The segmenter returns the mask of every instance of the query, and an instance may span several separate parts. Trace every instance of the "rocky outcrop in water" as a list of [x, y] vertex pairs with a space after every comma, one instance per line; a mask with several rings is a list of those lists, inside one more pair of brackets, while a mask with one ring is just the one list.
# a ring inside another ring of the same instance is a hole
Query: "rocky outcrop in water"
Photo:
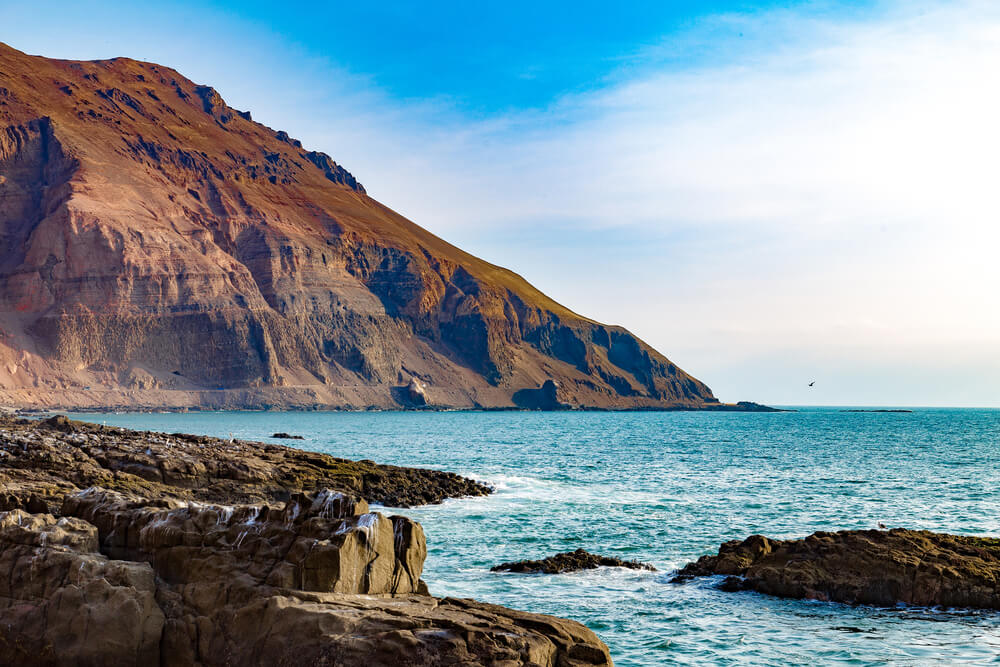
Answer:
[[[514, 407], [514, 393], [554, 379], [569, 405], [608, 408], [659, 407], [701, 408], [713, 399], [710, 389], [623, 328], [595, 323], [556, 303], [515, 274], [458, 250], [368, 196], [355, 177], [325, 154], [304, 149], [300, 141], [252, 121], [249, 113], [230, 108], [216, 89], [195, 84], [168, 67], [122, 58], [81, 63], [26, 55], [0, 43], [0, 404], [38, 407], [305, 408]], [[409, 378], [419, 378], [423, 391], [408, 390]]]
[[533, 389], [523, 389], [514, 393], [513, 400], [517, 406], [525, 409], [550, 411], [571, 409], [572, 405], [560, 399], [559, 384], [549, 378], [538, 387]]
[[[421, 526], [407, 518], [374, 512], [351, 490], [367, 488], [347, 462], [327, 458], [297, 460], [289, 449], [258, 444], [125, 431], [54, 418], [43, 424], [7, 419], [0, 426], [0, 476], [6, 507], [0, 513], [0, 566], [8, 573], [0, 582], [0, 665], [223, 666], [242, 664], [293, 665], [535, 665], [567, 667], [612, 664], [606, 648], [594, 634], [575, 622], [475, 602], [431, 597], [420, 578], [427, 549]], [[413, 471], [383, 477], [370, 489], [384, 497], [414, 497], [405, 487], [414, 479], [431, 485], [437, 477]], [[301, 485], [321, 481], [334, 486], [301, 492]], [[174, 462], [166, 467], [159, 455], [173, 451]], [[247, 458], [242, 462], [226, 447], [238, 447]], [[380, 466], [364, 464], [360, 476]], [[101, 483], [80, 490], [86, 480]]]
[[866, 531], [818, 532], [804, 539], [781, 541], [757, 535], [723, 544], [717, 555], [705, 556], [681, 569], [674, 581], [682, 582], [693, 577], [712, 575], [729, 575], [722, 585], [725, 590], [752, 590], [776, 596], [833, 601], [847, 603], [891, 606], [900, 603], [911, 605], [1000, 609], [1000, 539], [952, 535], [904, 529]]
[[645, 570], [656, 571], [655, 567], [649, 564], [636, 561], [623, 560], [618, 558], [601, 556], [590, 553], [581, 548], [571, 552], [565, 552], [540, 560], [528, 560], [504, 563], [490, 568], [494, 572], [535, 573], [554, 574], [571, 572], [602, 567], [620, 567]]
[[374, 502], [398, 507], [439, 502], [445, 498], [486, 495], [491, 489], [474, 481], [448, 472], [383, 465], [368, 461], [353, 461], [277, 445], [182, 434], [139, 432], [68, 420], [61, 415], [39, 422], [0, 416], [0, 485], [0, 509], [24, 509], [30, 511], [57, 511], [67, 493], [94, 486], [155, 499], [166, 496], [185, 500], [229, 504], [288, 500], [293, 493], [331, 488]]

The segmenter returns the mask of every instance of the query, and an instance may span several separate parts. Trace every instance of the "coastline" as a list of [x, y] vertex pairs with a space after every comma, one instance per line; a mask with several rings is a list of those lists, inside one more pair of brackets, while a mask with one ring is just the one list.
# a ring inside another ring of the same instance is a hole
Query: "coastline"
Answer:
[[735, 404], [707, 404], [699, 407], [687, 406], [663, 406], [611, 408], [586, 406], [551, 409], [536, 409], [513, 406], [490, 407], [424, 406], [406, 406], [392, 407], [370, 406], [365, 407], [343, 406], [312, 406], [294, 405], [284, 406], [204, 408], [197, 406], [125, 406], [119, 405], [87, 406], [63, 405], [48, 407], [4, 407], [10, 414], [35, 415], [49, 415], [63, 413], [76, 413], [80, 414], [107, 413], [149, 414], [164, 413], [278, 412], [385, 413], [399, 412], [406, 413], [436, 413], [453, 412], [476, 413], [515, 412], [617, 413], [650, 412], [756, 412], [765, 413], [798, 411], [791, 408], [778, 408], [750, 402], [740, 402]]
[[[806, 409], [777, 418], [700, 418], [695, 416], [583, 414], [571, 419], [552, 415], [422, 415], [411, 413], [333, 417], [304, 413], [106, 415], [107, 423], [132, 429], [235, 436], [239, 440], [265, 440], [275, 430], [305, 435], [304, 449], [347, 457], [455, 471], [496, 486], [496, 495], [398, 511], [425, 526], [435, 545], [424, 574], [433, 594], [479, 600], [579, 620], [601, 636], [618, 662], [652, 667], [669, 660], [669, 651], [678, 650], [706, 664], [732, 653], [718, 648], [750, 617], [754, 634], [753, 655], [775, 658], [793, 644], [792, 656], [831, 656], [834, 645], [875, 663], [897, 653], [927, 630], [923, 612], [887, 613], [876, 609], [823, 605], [720, 591], [710, 578], [681, 587], [666, 585], [673, 570], [730, 540], [759, 532], [789, 541], [817, 530], [862, 529], [883, 521], [890, 526], [919, 525], [949, 533], [990, 534], [995, 524], [986, 516], [973, 521], [943, 520], [933, 515], [936, 476], [921, 474], [911, 497], [892, 492], [894, 481], [878, 474], [879, 464], [912, 435], [931, 434], [948, 414], [965, 428], [997, 423], [997, 412], [926, 412], [915, 420], [884, 420], [827, 409]], [[610, 570], [550, 577], [488, 574], [489, 568], [500, 562], [539, 558], [578, 547], [618, 558], [653, 563], [663, 574]], [[987, 627], [982, 622], [950, 621], [951, 612], [938, 610], [930, 642], [941, 659], [959, 659]], [[906, 462], [915, 470], [941, 470], [936, 463], [956, 457], [969, 464], [957, 471], [988, 469], [976, 464], [991, 447], [970, 442], [956, 452], [946, 447], [917, 448]], [[837, 627], [859, 627], [885, 635], [887, 643], [857, 642]], [[671, 620], [679, 615], [697, 620], [697, 628], [678, 628]], [[981, 503], [969, 498], [957, 514], [970, 517]], [[851, 425], [835, 443], [823, 438], [839, 425]]]
[[575, 621], [470, 600], [433, 596], [421, 576], [428, 549], [421, 524], [404, 516], [386, 516], [367, 501], [405, 507], [491, 493], [484, 485], [452, 473], [355, 461], [280, 445], [178, 433], [170, 434], [111, 427], [56, 416], [42, 421], [0, 416], [0, 488], [0, 560], [12, 574], [0, 583], [0, 597], [19, 602], [0, 609], [0, 621], [6, 629], [0, 645], [0, 663], [25, 665], [86, 664], [413, 664], [527, 664], [556, 667], [613, 665], [608, 648], [593, 632]]

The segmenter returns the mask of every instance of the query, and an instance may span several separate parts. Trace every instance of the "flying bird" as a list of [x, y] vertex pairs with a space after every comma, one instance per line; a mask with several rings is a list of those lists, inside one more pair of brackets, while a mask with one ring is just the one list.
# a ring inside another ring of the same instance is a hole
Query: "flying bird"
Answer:
[[811, 387], [815, 384], [815, 381], [813, 381], [809, 383], [808, 386]]

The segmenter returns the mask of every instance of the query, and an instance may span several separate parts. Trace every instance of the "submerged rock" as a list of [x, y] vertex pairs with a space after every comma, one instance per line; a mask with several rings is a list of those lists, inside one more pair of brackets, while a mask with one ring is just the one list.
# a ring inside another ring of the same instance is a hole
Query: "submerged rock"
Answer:
[[275, 439], [283, 439], [304, 440], [304, 436], [290, 434], [285, 432], [276, 432], [271, 437]]
[[755, 535], [743, 540], [722, 544], [717, 555], [704, 556], [680, 570], [673, 581], [680, 582], [699, 576], [730, 575], [722, 584], [724, 590], [752, 590], [777, 596], [887, 606], [903, 603], [910, 605], [1000, 609], [1000, 539], [950, 535], [916, 530], [895, 529], [886, 531], [868, 530], [858, 531], [818, 532], [803, 539], [782, 541]]
[[560, 553], [542, 560], [527, 560], [504, 563], [490, 568], [494, 572], [535, 573], [553, 574], [570, 572], [601, 567], [620, 567], [656, 571], [654, 566], [636, 561], [628, 561], [617, 558], [600, 556], [588, 552], [581, 548], [571, 552]]

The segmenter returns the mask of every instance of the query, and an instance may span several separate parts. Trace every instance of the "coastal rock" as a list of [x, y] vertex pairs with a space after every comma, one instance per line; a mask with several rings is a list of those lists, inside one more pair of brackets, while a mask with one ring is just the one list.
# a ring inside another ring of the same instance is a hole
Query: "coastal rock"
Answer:
[[414, 377], [409, 382], [406, 389], [407, 393], [407, 398], [412, 405], [419, 406], [427, 406], [426, 385]]
[[559, 384], [552, 379], [548, 379], [535, 389], [523, 389], [515, 392], [513, 399], [516, 405], [526, 409], [552, 411], [570, 409], [571, 405], [561, 400], [559, 396]]
[[465, 253], [370, 198], [355, 177], [332, 159], [228, 106], [219, 91], [193, 82], [168, 67], [122, 58], [84, 62], [30, 56], [0, 43], [0, 333], [0, 404], [41, 408], [392, 408], [415, 407], [405, 379], [416, 376], [433, 385], [435, 407], [513, 408], [515, 391], [553, 379], [569, 404], [601, 408], [701, 408], [713, 399], [710, 389], [623, 328], [596, 323], [556, 303], [515, 274]]
[[[427, 549], [422, 528], [411, 519], [371, 512], [367, 502], [344, 488], [376, 488], [381, 496], [412, 494], [393, 487], [424, 483], [433, 494], [444, 493], [435, 473], [399, 468], [368, 486], [360, 479], [382, 468], [364, 461], [360, 472], [349, 462], [328, 457], [298, 458], [307, 453], [276, 446], [183, 435], [141, 433], [80, 423], [59, 416], [40, 423], [0, 416], [0, 489], [7, 504], [49, 508], [50, 512], [28, 512], [16, 507], [0, 514], [0, 612], [0, 664], [53, 667], [66, 664], [111, 666], [352, 665], [394, 666], [493, 665], [560, 667], [612, 665], [607, 648], [590, 630], [575, 622], [471, 601], [432, 598], [420, 578]], [[334, 488], [300, 491], [318, 481], [343, 482]]]
[[731, 575], [722, 583], [727, 590], [752, 590], [776, 596], [888, 606], [901, 603], [911, 605], [1000, 609], [1000, 539], [951, 535], [919, 530], [894, 529], [886, 531], [870, 530], [815, 533], [803, 539], [782, 541], [755, 535], [743, 540], [722, 544], [717, 555], [704, 556], [680, 570], [674, 580], [680, 582], [695, 577], [711, 575]]
[[487, 495], [491, 488], [449, 472], [379, 465], [371, 461], [353, 461], [277, 445], [182, 434], [139, 432], [69, 420], [61, 415], [37, 422], [0, 415], [0, 476], [2, 509], [24, 509], [28, 511], [58, 511], [65, 495], [94, 486], [150, 498], [173, 498], [225, 504], [286, 501], [292, 493], [313, 493], [324, 487], [377, 503], [399, 507], [440, 502], [446, 498]]
[[153, 570], [148, 564], [110, 560], [97, 552], [97, 528], [80, 520], [14, 511], [0, 513], [0, 566], [5, 574], [0, 583], [0, 665], [155, 665], [160, 663], [160, 641], [163, 633], [165, 618], [156, 601], [156, 585]]
[[[423, 594], [386, 597], [309, 591], [266, 584], [249, 572], [264, 572], [269, 559], [250, 549], [229, 557], [220, 543], [191, 545], [193, 561], [155, 557], [149, 562], [113, 560], [98, 552], [100, 529], [82, 520], [30, 514], [17, 510], [0, 514], [0, 562], [10, 574], [0, 580], [0, 663], [24, 665], [205, 665], [259, 664], [278, 665], [400, 665], [493, 664], [559, 666], [612, 665], [607, 647], [580, 623], [465, 600], [437, 599]], [[156, 518], [141, 528], [132, 525], [130, 532], [138, 532], [140, 546], [163, 539], [169, 529], [157, 530]], [[115, 514], [114, 529], [127, 529], [126, 518], [149, 519], [135, 506], [132, 514]], [[197, 556], [199, 552], [235, 565], [248, 558], [246, 567], [219, 568]], [[214, 517], [214, 508], [204, 508], [189, 519], [200, 525]], [[190, 533], [167, 538], [175, 542], [188, 541]], [[90, 497], [80, 501], [94, 510]], [[235, 508], [235, 516], [247, 508]]]
[[304, 440], [304, 436], [294, 435], [284, 432], [277, 432], [270, 437], [277, 439], [283, 439]]
[[620, 567], [645, 570], [656, 571], [655, 567], [649, 564], [636, 561], [623, 560], [618, 558], [601, 556], [590, 553], [581, 548], [571, 552], [560, 553], [542, 560], [528, 560], [504, 563], [490, 568], [494, 572], [536, 573], [553, 574], [563, 573], [603, 567]]
[[286, 656], [298, 656], [302, 665], [334, 664], [395, 667], [399, 665], [515, 665], [550, 667], [570, 667], [611, 666], [612, 661], [607, 649], [593, 633], [578, 623], [545, 615], [522, 612], [465, 599], [408, 596], [375, 601], [365, 598], [298, 593], [288, 596], [262, 600], [242, 611], [241, 620], [246, 628], [267, 627], [273, 629], [257, 645], [255, 654], [237, 644], [232, 647], [233, 655], [264, 664], [277, 664]]
[[297, 493], [280, 508], [265, 505], [221, 506], [149, 500], [94, 488], [66, 497], [61, 514], [82, 519], [98, 528], [101, 552], [115, 559], [150, 562], [160, 578], [173, 584], [242, 577], [256, 584], [310, 591], [367, 594], [401, 594], [421, 591], [420, 576], [427, 550], [421, 527], [408, 519], [369, 512], [367, 503], [325, 489], [312, 497]]

